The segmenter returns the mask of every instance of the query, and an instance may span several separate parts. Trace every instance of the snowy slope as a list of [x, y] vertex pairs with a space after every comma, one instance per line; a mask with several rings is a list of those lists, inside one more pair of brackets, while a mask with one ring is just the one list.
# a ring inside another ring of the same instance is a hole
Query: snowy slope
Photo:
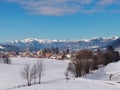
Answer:
[[[42, 59], [44, 64], [45, 72], [44, 70], [44, 75], [42, 77], [42, 83], [40, 85], [38, 84], [28, 87], [24, 87], [12, 89], [15, 90], [120, 90], [120, 85], [117, 83], [105, 80], [103, 80], [99, 78], [95, 78], [95, 76], [94, 76], [96, 73], [89, 75], [89, 76], [94, 78], [90, 79], [89, 77], [83, 77], [69, 80], [69, 82], [67, 83], [64, 76], [64, 72], [67, 65], [67, 62], [65, 61], [60, 61], [48, 59]], [[13, 58], [12, 60], [12, 64], [10, 65], [0, 64], [0, 90], [7, 90], [9, 88], [15, 87], [19, 85], [22, 85], [26, 83], [24, 79], [21, 78], [20, 73], [21, 69], [23, 68], [26, 63], [32, 64], [37, 63], [35, 62], [39, 59], [20, 58]], [[104, 70], [102, 68], [100, 72], [99, 70], [97, 71], [102, 73], [99, 75], [101, 75], [105, 73], [107, 74], [111, 73], [115, 73], [117, 72], [120, 71], [120, 69], [118, 68], [120, 64], [120, 62], [117, 63], [108, 65]], [[110, 68], [110, 67], [112, 68], [114, 67], [114, 69], [112, 70], [117, 71], [115, 72], [113, 72]], [[103, 78], [101, 77], [105, 78], [104, 75], [100, 77]], [[113, 66], [115, 65], [115, 67]]]
[[[25, 80], [21, 78], [20, 73], [20, 72], [23, 68], [26, 63], [31, 64], [32, 64], [36, 63], [38, 59], [34, 59], [22, 58], [14, 58], [12, 59], [12, 63], [11, 65], [1, 64], [0, 65], [0, 81], [3, 81], [0, 84], [0, 90], [3, 90], [8, 88], [12, 88], [12, 87], [25, 84], [26, 82]], [[45, 59], [43, 63], [44, 63], [45, 70], [44, 72], [45, 74], [42, 81], [44, 83], [51, 83], [58, 80], [59, 82], [59, 80], [63, 80], [64, 78], [64, 71], [63, 71], [67, 64], [66, 62], [58, 61], [57, 62], [54, 60], [49, 60]]]
[[[108, 64], [105, 68], [102, 67], [97, 70], [94, 71], [90, 74], [86, 75], [85, 79], [86, 78], [89, 79], [100, 80], [109, 81], [120, 82], [120, 60], [119, 62], [113, 63]], [[110, 79], [110, 75], [112, 75], [111, 80]]]

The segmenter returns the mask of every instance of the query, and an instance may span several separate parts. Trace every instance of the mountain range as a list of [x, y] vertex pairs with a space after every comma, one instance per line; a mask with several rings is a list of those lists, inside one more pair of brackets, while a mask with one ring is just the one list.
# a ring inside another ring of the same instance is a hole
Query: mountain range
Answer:
[[28, 50], [31, 51], [37, 51], [41, 49], [48, 48], [54, 48], [58, 47], [61, 50], [66, 50], [68, 48], [71, 50], [78, 50], [87, 49], [91, 49], [106, 48], [111, 45], [112, 47], [113, 45], [113, 47], [118, 49], [120, 46], [120, 37], [114, 37], [104, 38], [101, 37], [97, 38], [88, 39], [78, 40], [58, 40], [42, 39], [38, 39], [30, 38], [22, 40], [13, 40], [9, 42], [1, 43], [0, 46], [0, 51], [22, 51], [20, 52]]

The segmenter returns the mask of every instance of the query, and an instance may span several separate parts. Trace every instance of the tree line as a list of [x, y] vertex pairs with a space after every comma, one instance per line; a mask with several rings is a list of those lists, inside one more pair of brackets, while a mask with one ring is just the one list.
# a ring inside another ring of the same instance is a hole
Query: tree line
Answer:
[[0, 63], [9, 64], [11, 64], [11, 60], [9, 56], [10, 55], [2, 55], [0, 58]]
[[113, 62], [117, 62], [120, 58], [119, 53], [116, 51], [115, 50], [112, 46], [109, 46], [106, 50], [102, 50], [98, 49], [97, 51], [87, 50], [81, 50], [77, 52], [76, 53], [73, 57], [72, 55], [72, 60], [68, 65], [67, 69], [66, 70], [65, 76], [68, 77], [68, 75], [67, 75], [69, 72], [73, 74], [75, 77], [79, 77], [88, 73], [93, 70], [95, 70], [99, 68], [101, 66], [105, 66], [110, 63]]

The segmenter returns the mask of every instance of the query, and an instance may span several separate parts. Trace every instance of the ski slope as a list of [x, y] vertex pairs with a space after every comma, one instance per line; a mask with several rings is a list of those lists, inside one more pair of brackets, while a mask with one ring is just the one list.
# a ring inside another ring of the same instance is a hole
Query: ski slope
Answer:
[[[71, 79], [67, 82], [65, 79], [64, 72], [67, 66], [67, 63], [69, 62], [63, 61], [54, 60], [48, 59], [43, 59], [25, 58], [12, 58], [12, 64], [10, 65], [2, 64], [1, 62], [0, 67], [0, 90], [120, 90], [120, 85], [119, 83], [115, 83], [119, 80], [118, 78], [114, 78], [111, 80], [107, 79], [109, 78], [109, 74], [114, 73], [114, 74], [120, 71], [120, 62], [114, 63], [109, 64], [109, 65], [104, 68], [100, 68], [100, 69], [95, 71], [90, 74], [86, 75], [86, 77], [77, 78], [74, 80], [73, 78]], [[16, 88], [17, 86], [26, 84], [26, 81], [21, 77], [20, 73], [23, 68], [25, 64], [31, 64], [31, 65], [37, 62], [37, 60], [42, 60], [44, 65], [44, 73], [42, 77], [42, 83], [40, 84], [33, 85], [29, 87], [24, 87]]]

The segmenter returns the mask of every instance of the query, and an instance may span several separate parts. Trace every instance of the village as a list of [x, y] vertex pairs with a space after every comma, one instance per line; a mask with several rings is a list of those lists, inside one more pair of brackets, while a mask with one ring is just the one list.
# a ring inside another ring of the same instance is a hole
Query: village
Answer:
[[35, 58], [43, 58], [56, 59], [58, 60], [69, 59], [71, 58], [71, 54], [74, 52], [72, 52], [67, 49], [66, 51], [59, 51], [58, 49], [57, 53], [55, 50], [55, 52], [49, 51], [48, 52], [44, 50], [40, 50], [35, 52], [36, 51], [31, 51], [33, 52], [26, 50], [28, 51], [20, 52], [13, 52], [15, 51], [7, 52], [9, 51], [4, 52], [0, 52], [0, 58], [6, 58], [10, 57], [8, 58], [17, 57], [22, 57]]

